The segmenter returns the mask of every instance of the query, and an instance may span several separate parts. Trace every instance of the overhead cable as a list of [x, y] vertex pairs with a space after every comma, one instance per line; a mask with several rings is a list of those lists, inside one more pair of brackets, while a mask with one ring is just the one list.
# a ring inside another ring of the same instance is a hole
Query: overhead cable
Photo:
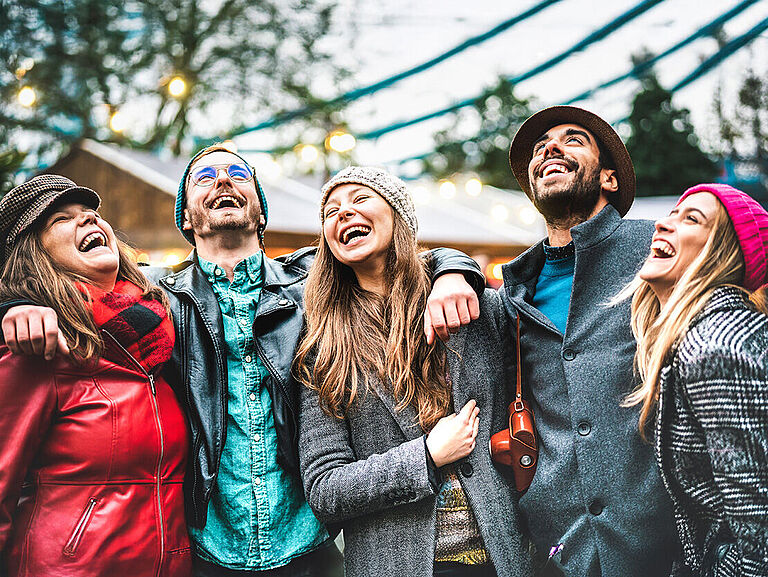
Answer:
[[650, 70], [655, 64], [695, 41], [701, 38], [715, 34], [723, 25], [760, 0], [744, 0], [723, 14], [719, 16], [670, 48], [647, 60], [639, 63], [626, 73], [615, 77], [595, 87], [566, 100], [561, 104], [570, 104], [590, 98], [597, 92], [631, 78], [635, 78]]
[[254, 126], [240, 129], [230, 133], [230, 138], [236, 136], [277, 126], [297, 118], [304, 117], [319, 109], [344, 103], [348, 103], [393, 85], [402, 80], [425, 71], [472, 47], [480, 44], [496, 36], [517, 24], [524, 21], [561, 0], [542, 0], [537, 4], [515, 16], [506, 20], [489, 30], [466, 40], [453, 48], [427, 61], [384, 79], [369, 85], [354, 89], [329, 100], [321, 101], [279, 114]]
[[[506, 77], [507, 80], [513, 83], [517, 83], [537, 75], [589, 46], [602, 40], [642, 14], [665, 0], [643, 0], [632, 8], [593, 32], [572, 46], [544, 62], [523, 73]], [[474, 97], [460, 101], [438, 110], [415, 118], [396, 122], [380, 128], [355, 135], [358, 140], [374, 139], [386, 134], [448, 114], [473, 105], [488, 93], [483, 93]]]

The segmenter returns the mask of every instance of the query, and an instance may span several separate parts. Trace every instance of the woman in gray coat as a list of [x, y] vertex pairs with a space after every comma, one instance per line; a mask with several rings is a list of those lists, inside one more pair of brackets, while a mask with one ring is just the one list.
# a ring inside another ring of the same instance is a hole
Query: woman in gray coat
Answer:
[[643, 433], [655, 419], [655, 454], [667, 489], [672, 499], [683, 551], [675, 575], [718, 577], [768, 577], [768, 323], [761, 289], [768, 281], [768, 212], [746, 194], [727, 185], [711, 184], [695, 186], [684, 193], [671, 215], [657, 221], [650, 254], [627, 293], [632, 294], [632, 324], [638, 343], [636, 362], [643, 383], [627, 400], [627, 404], [642, 404], [640, 424]]
[[480, 318], [451, 339], [449, 345], [428, 344], [421, 327], [429, 288], [428, 264], [418, 258], [414, 207], [402, 181], [378, 169], [349, 167], [324, 185], [321, 206], [322, 232], [317, 258], [310, 272], [305, 293], [307, 331], [297, 356], [297, 373], [307, 386], [302, 393], [299, 444], [302, 475], [308, 502], [320, 520], [340, 526], [344, 532], [347, 577], [511, 576], [530, 576], [530, 564], [518, 522], [515, 490], [492, 464], [487, 449], [491, 432], [505, 428], [508, 384], [504, 382], [505, 353], [501, 337], [505, 317], [494, 292], [480, 299]]

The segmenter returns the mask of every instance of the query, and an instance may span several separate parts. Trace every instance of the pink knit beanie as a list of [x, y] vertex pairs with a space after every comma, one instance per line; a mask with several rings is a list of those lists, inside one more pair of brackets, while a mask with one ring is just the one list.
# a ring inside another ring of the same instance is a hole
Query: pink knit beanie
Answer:
[[734, 226], [745, 261], [745, 277], [742, 285], [749, 291], [753, 291], [768, 283], [768, 212], [746, 193], [725, 184], [700, 184], [686, 190], [680, 198], [678, 204], [691, 194], [702, 192], [710, 192], [718, 198], [725, 208]]

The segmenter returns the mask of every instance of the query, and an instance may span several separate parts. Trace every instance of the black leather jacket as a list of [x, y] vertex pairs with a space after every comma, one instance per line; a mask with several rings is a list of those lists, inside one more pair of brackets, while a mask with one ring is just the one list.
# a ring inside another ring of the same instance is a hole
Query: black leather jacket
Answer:
[[[176, 331], [176, 342], [171, 360], [165, 365], [164, 376], [175, 390], [187, 413], [192, 434], [192, 451], [185, 483], [187, 522], [194, 527], [204, 527], [206, 520], [208, 503], [215, 483], [226, 433], [228, 387], [223, 323], [217, 298], [193, 251], [187, 260], [173, 267], [143, 267], [143, 272], [168, 293]], [[314, 259], [315, 249], [306, 248], [276, 259], [263, 258], [264, 284], [257, 306], [253, 328], [256, 351], [270, 375], [264, 382], [272, 400], [278, 444], [278, 462], [287, 472], [298, 475], [297, 419], [299, 385], [292, 376], [291, 367], [303, 326], [303, 293], [306, 276]], [[448, 249], [431, 250], [433, 265], [433, 279], [447, 272], [463, 272], [478, 292], [482, 292], [484, 280], [475, 262], [462, 253]]]

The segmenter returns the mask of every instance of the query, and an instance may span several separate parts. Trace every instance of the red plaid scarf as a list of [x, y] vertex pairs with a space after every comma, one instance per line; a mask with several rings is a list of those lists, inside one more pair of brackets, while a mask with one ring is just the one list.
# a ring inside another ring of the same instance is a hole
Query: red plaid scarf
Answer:
[[149, 373], [170, 359], [175, 339], [173, 323], [160, 302], [142, 297], [142, 289], [131, 282], [121, 280], [116, 282], [113, 292], [106, 292], [90, 284], [78, 283], [80, 290], [90, 295], [92, 312], [96, 325], [110, 333], [141, 365]]

